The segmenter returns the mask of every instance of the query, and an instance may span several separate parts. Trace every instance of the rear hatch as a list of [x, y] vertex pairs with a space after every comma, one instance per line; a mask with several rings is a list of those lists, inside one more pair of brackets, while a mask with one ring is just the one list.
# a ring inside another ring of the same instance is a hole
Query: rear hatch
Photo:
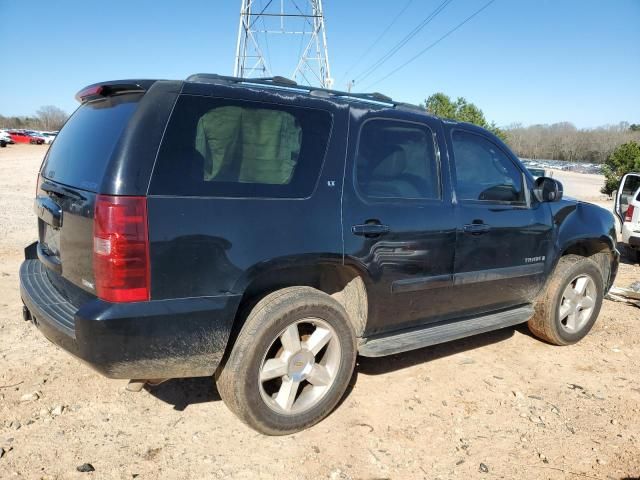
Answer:
[[72, 303], [77, 306], [96, 296], [93, 256], [94, 244], [94, 214], [97, 197], [116, 148], [143, 95], [142, 92], [127, 92], [103, 97], [99, 95], [94, 99], [83, 104], [72, 116], [65, 125], [50, 148], [41, 168], [35, 202], [39, 231], [38, 258], [48, 268], [47, 273], [54, 286]]

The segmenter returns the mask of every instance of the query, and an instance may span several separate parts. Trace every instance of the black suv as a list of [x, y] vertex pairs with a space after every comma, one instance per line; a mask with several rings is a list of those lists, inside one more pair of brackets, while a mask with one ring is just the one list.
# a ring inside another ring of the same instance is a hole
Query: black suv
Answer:
[[417, 107], [399, 103], [379, 94], [356, 94], [303, 87], [282, 78], [248, 80], [200, 73], [182, 81], [125, 80], [91, 85], [77, 95], [81, 104], [51, 145], [40, 170], [35, 203], [40, 240], [26, 248], [20, 278], [25, 320], [31, 320], [47, 338], [109, 377], [144, 380], [213, 375], [223, 401], [248, 425], [266, 434], [288, 434], [317, 423], [333, 409], [344, 394], [357, 356], [384, 356], [526, 322], [534, 334], [552, 344], [569, 345], [587, 335], [598, 315], [604, 295], [613, 282], [618, 266], [613, 214], [597, 206], [562, 198], [562, 184], [548, 177], [535, 180], [507, 146], [493, 135], [476, 126], [435, 118]]

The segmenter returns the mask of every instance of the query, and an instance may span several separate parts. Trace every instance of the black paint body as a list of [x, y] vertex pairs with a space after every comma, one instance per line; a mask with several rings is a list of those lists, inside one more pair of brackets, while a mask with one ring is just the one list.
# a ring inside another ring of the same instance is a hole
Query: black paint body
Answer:
[[[212, 375], [224, 353], [244, 295], [251, 291], [264, 291], [295, 284], [317, 285], [325, 268], [360, 274], [366, 288], [368, 301], [367, 321], [361, 336], [368, 338], [404, 329], [530, 304], [538, 295], [562, 254], [573, 248], [612, 253], [607, 288], [612, 284], [618, 264], [613, 215], [598, 207], [568, 199], [550, 203], [538, 203], [532, 195], [526, 206], [457, 200], [451, 136], [452, 129], [468, 130], [489, 139], [521, 169], [529, 191], [534, 187], [533, 178], [500, 140], [476, 126], [445, 121], [414, 110], [336, 98], [324, 98], [286, 89], [213, 83], [157, 81], [148, 88], [113, 153], [97, 193], [116, 195], [147, 195], [151, 275], [151, 301], [128, 304], [111, 304], [96, 298], [93, 292], [92, 240], [95, 193], [55, 182], [43, 170], [41, 180], [58, 194], [39, 189], [36, 204], [40, 228], [40, 243], [44, 245], [46, 229], [61, 217], [59, 256], [49, 255], [36, 245], [28, 248], [21, 275], [21, 293], [30, 316], [49, 339], [78, 356], [106, 375], [115, 378], [158, 378]], [[231, 198], [155, 195], [152, 187], [154, 166], [174, 104], [181, 94], [275, 104], [291, 104], [328, 111], [333, 118], [330, 139], [316, 186], [309, 198]], [[373, 118], [392, 119], [424, 125], [434, 133], [440, 172], [441, 198], [436, 200], [370, 201], [358, 194], [354, 176], [359, 132], [363, 124]], [[389, 227], [388, 233], [377, 236], [354, 234], [353, 227], [374, 221]], [[465, 231], [467, 225], [487, 224], [487, 230], [479, 234]], [[48, 198], [54, 198], [60, 211], [51, 213]], [[57, 312], [59, 302], [68, 306]]]

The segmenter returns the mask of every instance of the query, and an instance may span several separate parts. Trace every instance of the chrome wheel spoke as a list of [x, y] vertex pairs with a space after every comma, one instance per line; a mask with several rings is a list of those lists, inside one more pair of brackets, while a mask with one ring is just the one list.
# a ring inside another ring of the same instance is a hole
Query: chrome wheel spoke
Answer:
[[300, 350], [301, 346], [300, 338], [297, 324], [292, 324], [284, 330], [284, 332], [280, 335], [280, 339], [283, 347], [287, 352], [294, 353]]
[[583, 295], [590, 281], [590, 278], [585, 276], [581, 276], [583, 277], [578, 277], [575, 282], [575, 286], [574, 289], [577, 294]]
[[279, 358], [274, 358], [266, 361], [263, 366], [260, 373], [260, 379], [262, 382], [274, 379], [275, 378], [282, 377], [287, 374], [287, 363], [283, 359]]
[[287, 411], [292, 409], [300, 382], [295, 381], [288, 377], [283, 377], [282, 384], [275, 398], [275, 401], [282, 409]]
[[325, 386], [329, 385], [332, 379], [331, 375], [326, 367], [322, 365], [316, 363], [307, 377], [308, 382], [315, 386]]
[[565, 300], [561, 306], [560, 305], [559, 314], [559, 318], [560, 320], [564, 320], [571, 311], [572, 310], [571, 305], [569, 301]]
[[577, 312], [573, 309], [570, 314], [567, 317], [566, 325], [567, 329], [572, 331], [575, 330], [577, 322], [578, 316]]
[[314, 356], [318, 354], [323, 347], [331, 340], [332, 334], [330, 330], [322, 327], [317, 327], [311, 336], [305, 342], [307, 350], [311, 351]]
[[569, 300], [573, 303], [578, 297], [578, 295], [572, 284], [570, 283], [566, 288], [563, 294], [564, 298]]
[[581, 301], [581, 305], [583, 309], [587, 310], [593, 308], [595, 304], [595, 300], [589, 296], [585, 296]]

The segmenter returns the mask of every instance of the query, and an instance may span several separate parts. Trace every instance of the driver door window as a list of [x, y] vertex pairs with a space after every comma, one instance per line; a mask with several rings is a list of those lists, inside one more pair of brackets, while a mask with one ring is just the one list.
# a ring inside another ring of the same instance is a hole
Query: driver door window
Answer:
[[455, 129], [452, 136], [457, 182], [457, 194], [459, 199], [464, 200], [509, 203], [525, 203], [522, 174], [510, 159], [493, 143], [479, 135]]

